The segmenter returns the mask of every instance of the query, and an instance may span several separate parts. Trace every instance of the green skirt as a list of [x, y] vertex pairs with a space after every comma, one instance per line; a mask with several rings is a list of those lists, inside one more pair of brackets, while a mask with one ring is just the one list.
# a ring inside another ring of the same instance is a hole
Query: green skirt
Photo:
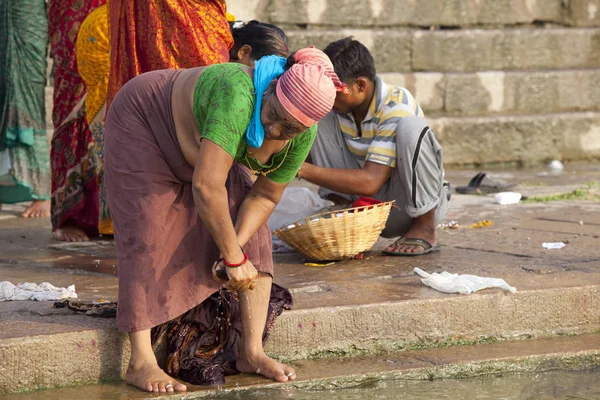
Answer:
[[48, 39], [48, 27], [45, 0], [1, 0], [0, 5], [0, 203], [13, 203], [34, 200], [46, 200], [50, 198], [50, 177], [49, 144], [46, 131], [45, 97]]

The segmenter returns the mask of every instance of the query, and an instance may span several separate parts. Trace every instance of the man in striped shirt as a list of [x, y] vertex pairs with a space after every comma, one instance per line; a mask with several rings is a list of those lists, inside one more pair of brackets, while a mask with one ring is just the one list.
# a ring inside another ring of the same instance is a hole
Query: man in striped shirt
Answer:
[[351, 37], [328, 44], [324, 52], [330, 57], [337, 75], [346, 85], [345, 92], [338, 92], [332, 112], [319, 122], [317, 137], [310, 153], [311, 163], [304, 163], [297, 176], [320, 186], [320, 196], [354, 201], [361, 196], [370, 196], [382, 201], [395, 200], [398, 207], [392, 210], [382, 236], [387, 237], [402, 236], [385, 251], [392, 255], [420, 255], [439, 249], [435, 232], [436, 225], [445, 217], [450, 190], [444, 183], [444, 173], [441, 147], [427, 123], [423, 112], [410, 92], [404, 88], [387, 85], [376, 74], [374, 60], [366, 47]]

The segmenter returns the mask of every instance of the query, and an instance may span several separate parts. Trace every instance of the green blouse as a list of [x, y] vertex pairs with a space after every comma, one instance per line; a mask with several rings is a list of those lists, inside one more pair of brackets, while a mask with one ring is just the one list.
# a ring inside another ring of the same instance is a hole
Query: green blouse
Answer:
[[253, 81], [243, 70], [244, 66], [238, 63], [227, 63], [208, 66], [198, 79], [194, 94], [194, 113], [199, 129], [201, 138], [210, 140], [225, 150], [237, 162], [241, 162], [254, 171], [273, 171], [265, 175], [273, 181], [280, 183], [287, 183], [294, 178], [308, 154], [316, 136], [316, 124], [294, 138], [278, 153], [273, 155], [268, 165], [263, 165], [247, 154], [247, 146], [244, 137], [252, 115], [255, 99]]

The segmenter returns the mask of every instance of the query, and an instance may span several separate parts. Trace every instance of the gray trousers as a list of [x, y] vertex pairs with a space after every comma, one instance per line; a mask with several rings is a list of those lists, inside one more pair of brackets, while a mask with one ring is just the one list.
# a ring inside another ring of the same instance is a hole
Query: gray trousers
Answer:
[[[440, 145], [424, 119], [417, 117], [403, 117], [398, 124], [396, 132], [397, 163], [390, 178], [378, 191], [374, 198], [383, 201], [395, 200], [395, 206], [392, 210], [382, 236], [387, 237], [402, 236], [409, 228], [413, 219], [422, 215], [435, 208], [436, 226], [446, 217], [448, 202], [448, 187], [444, 185], [443, 153]], [[327, 168], [355, 169], [362, 168], [355, 155], [351, 153], [347, 146], [335, 115], [332, 111], [318, 123], [318, 133], [310, 153], [313, 164]], [[318, 194], [322, 197], [326, 197], [330, 194], [336, 194], [351, 201], [355, 200], [360, 196], [337, 193], [321, 187]]]

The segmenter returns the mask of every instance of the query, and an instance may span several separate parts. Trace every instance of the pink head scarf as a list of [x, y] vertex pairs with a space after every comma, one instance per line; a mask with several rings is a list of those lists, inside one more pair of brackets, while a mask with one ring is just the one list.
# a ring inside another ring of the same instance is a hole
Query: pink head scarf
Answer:
[[297, 51], [294, 55], [295, 64], [290, 67], [278, 80], [276, 88], [277, 97], [287, 112], [304, 125], [308, 127], [313, 125], [331, 111], [336, 97], [336, 91], [343, 91], [344, 85], [339, 79], [328, 56], [320, 50], [311, 47]]

